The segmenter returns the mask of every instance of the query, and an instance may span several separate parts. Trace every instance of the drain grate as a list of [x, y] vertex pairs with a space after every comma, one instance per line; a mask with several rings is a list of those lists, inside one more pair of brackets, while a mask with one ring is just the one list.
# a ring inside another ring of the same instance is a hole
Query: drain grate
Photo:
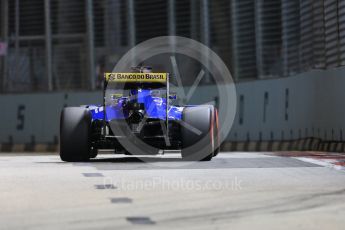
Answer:
[[127, 217], [127, 219], [126, 217], [127, 221], [133, 224], [149, 225], [152, 225], [156, 223], [153, 221], [148, 217]]
[[120, 197], [118, 198], [112, 198], [110, 199], [111, 203], [132, 203], [132, 199], [125, 197]]
[[112, 184], [103, 184], [99, 185], [95, 185], [95, 188], [98, 189], [114, 189], [118, 188], [116, 187]]
[[103, 174], [101, 173], [84, 173], [82, 174], [86, 177], [103, 177]]

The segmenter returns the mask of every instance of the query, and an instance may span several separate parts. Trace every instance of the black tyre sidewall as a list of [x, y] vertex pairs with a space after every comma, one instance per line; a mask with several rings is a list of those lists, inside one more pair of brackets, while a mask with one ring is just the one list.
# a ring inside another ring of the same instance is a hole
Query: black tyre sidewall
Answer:
[[198, 161], [207, 161], [212, 159], [214, 150], [214, 107], [210, 105], [211, 106], [202, 106], [188, 107], [184, 108], [182, 116], [182, 121], [187, 124], [201, 131], [202, 135], [199, 135], [182, 125], [181, 127], [181, 131], [182, 149], [181, 153], [184, 160]]
[[62, 110], [61, 114], [60, 123], [60, 156], [63, 161], [68, 161], [72, 162], [79, 161], [86, 161], [90, 159], [91, 153], [91, 144], [90, 140], [91, 132], [91, 114], [89, 110], [85, 108], [79, 107], [67, 107]]
[[214, 156], [214, 157], [218, 155], [220, 150], [220, 137], [219, 126], [218, 111], [215, 107], [214, 109], [214, 134], [215, 148], [213, 156]]

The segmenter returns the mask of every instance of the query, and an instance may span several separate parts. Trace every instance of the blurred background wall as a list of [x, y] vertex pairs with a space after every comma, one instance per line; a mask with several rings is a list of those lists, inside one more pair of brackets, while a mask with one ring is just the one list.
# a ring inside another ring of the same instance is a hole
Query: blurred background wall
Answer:
[[[219, 55], [227, 65], [236, 81], [238, 92], [238, 112], [234, 126], [229, 136], [230, 140], [292, 139], [310, 136], [339, 140], [343, 140], [344, 94], [343, 89], [345, 57], [345, 1], [340, 0], [137, 0], [0, 0], [0, 97], [1, 105], [6, 114], [0, 121], [1, 127], [0, 138], [2, 142], [12, 139], [16, 142], [28, 142], [34, 137], [37, 141], [47, 142], [57, 139], [59, 110], [65, 105], [73, 105], [100, 102], [100, 90], [103, 72], [110, 71], [122, 55], [136, 44], [156, 36], [177, 35], [194, 39], [207, 45]], [[201, 81], [200, 95], [215, 83], [211, 80]], [[186, 85], [193, 83], [195, 74], [183, 79]], [[47, 123], [40, 123], [43, 118]], [[42, 104], [46, 108], [42, 111]]]

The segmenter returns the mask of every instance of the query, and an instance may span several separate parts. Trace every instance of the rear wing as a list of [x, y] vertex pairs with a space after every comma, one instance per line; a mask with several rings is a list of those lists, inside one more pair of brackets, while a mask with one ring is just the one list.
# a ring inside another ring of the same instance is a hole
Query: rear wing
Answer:
[[113, 82], [116, 83], [157, 83], [166, 84], [168, 79], [168, 73], [105, 73], [105, 80], [109, 83]]

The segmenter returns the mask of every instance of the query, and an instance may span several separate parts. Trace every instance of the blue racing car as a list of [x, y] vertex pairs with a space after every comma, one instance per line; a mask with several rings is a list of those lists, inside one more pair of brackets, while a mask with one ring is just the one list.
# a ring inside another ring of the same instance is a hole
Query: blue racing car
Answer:
[[67, 162], [86, 161], [97, 156], [98, 150], [103, 149], [112, 149], [116, 153], [136, 155], [151, 154], [157, 154], [165, 150], [180, 150], [183, 160], [208, 161], [218, 154], [220, 145], [217, 109], [212, 105], [197, 105], [180, 106], [171, 104], [177, 96], [169, 93], [169, 73], [152, 73], [150, 67], [133, 67], [133, 73], [105, 73], [103, 94], [104, 98], [102, 105], [91, 105], [76, 107], [66, 107], [61, 111], [60, 126], [60, 156], [62, 160]]

